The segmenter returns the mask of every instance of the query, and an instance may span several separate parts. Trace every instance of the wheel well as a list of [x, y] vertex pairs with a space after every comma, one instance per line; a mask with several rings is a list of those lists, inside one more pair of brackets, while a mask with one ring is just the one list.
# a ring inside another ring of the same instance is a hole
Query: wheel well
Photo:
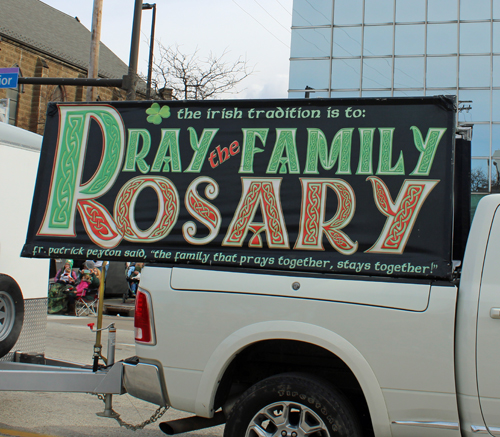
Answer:
[[292, 340], [267, 340], [250, 345], [236, 356], [226, 370], [216, 393], [214, 411], [228, 403], [232, 404], [242, 392], [254, 384], [268, 377], [287, 372], [299, 372], [312, 374], [331, 383], [347, 397], [359, 415], [364, 431], [364, 435], [371, 436], [373, 432], [368, 407], [360, 386], [355, 376], [347, 365], [338, 357], [329, 351], [314, 344]]

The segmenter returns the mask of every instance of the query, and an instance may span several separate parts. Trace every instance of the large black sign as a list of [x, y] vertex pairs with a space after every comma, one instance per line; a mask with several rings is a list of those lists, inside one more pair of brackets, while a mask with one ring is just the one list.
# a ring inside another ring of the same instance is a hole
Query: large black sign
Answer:
[[454, 99], [443, 97], [388, 99], [351, 99], [124, 102], [77, 104], [51, 104], [49, 108], [28, 235], [22, 255], [28, 257], [127, 260], [334, 273], [344, 272], [368, 275], [445, 278], [451, 275], [453, 204]]

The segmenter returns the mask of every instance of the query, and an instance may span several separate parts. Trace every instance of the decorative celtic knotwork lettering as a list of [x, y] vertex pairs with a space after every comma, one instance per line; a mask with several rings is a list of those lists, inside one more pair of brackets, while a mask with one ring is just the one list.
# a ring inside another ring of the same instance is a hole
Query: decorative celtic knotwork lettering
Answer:
[[[178, 200], [178, 196], [173, 185], [168, 179], [161, 177], [138, 177], [131, 180], [122, 187], [116, 199], [115, 206], [115, 219], [118, 228], [126, 240], [133, 241], [156, 241], [165, 237], [172, 229], [177, 219], [179, 207]], [[134, 199], [142, 189], [147, 186], [153, 188], [160, 199], [160, 209], [154, 224], [147, 230], [140, 230], [132, 219], [132, 204]]]
[[267, 220], [270, 244], [285, 244], [282, 223], [281, 223], [279, 210], [276, 201], [274, 189], [271, 182], [267, 181], [253, 181], [248, 190], [247, 194], [235, 220], [228, 242], [233, 243], [240, 243], [249, 228], [248, 226], [254, 214], [255, 209], [259, 201], [261, 202], [262, 212]]
[[417, 207], [419, 199], [423, 192], [424, 188], [423, 186], [414, 186], [409, 187], [407, 192], [402, 200], [400, 209], [395, 216], [394, 221], [382, 246], [384, 248], [393, 249], [398, 248], [407, 230], [415, 209]]

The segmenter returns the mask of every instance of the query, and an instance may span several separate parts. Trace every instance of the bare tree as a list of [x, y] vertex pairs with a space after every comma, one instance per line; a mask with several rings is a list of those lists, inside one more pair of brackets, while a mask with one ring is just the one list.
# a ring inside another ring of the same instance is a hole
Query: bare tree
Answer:
[[474, 168], [471, 172], [471, 191], [475, 192], [488, 191], [488, 177], [486, 173], [483, 169], [479, 168]]
[[159, 55], [154, 59], [152, 86], [157, 98], [162, 98], [166, 89], [172, 89], [172, 99], [179, 100], [196, 100], [215, 99], [218, 95], [232, 90], [253, 72], [245, 60], [239, 58], [234, 62], [226, 62], [227, 49], [219, 56], [210, 53], [207, 58], [201, 58], [198, 54], [198, 49], [191, 55], [183, 54], [178, 46], [167, 47], [157, 42]]

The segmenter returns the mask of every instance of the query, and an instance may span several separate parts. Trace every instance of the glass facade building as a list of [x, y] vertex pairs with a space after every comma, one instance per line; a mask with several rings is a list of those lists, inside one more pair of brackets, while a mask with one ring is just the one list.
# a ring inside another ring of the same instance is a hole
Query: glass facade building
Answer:
[[294, 0], [293, 9], [289, 88], [289, 97], [304, 97], [306, 92], [309, 97], [364, 97], [419, 96], [442, 94], [458, 95], [460, 103], [458, 122], [474, 124], [472, 147], [472, 191], [477, 193], [500, 192], [500, 0]]

